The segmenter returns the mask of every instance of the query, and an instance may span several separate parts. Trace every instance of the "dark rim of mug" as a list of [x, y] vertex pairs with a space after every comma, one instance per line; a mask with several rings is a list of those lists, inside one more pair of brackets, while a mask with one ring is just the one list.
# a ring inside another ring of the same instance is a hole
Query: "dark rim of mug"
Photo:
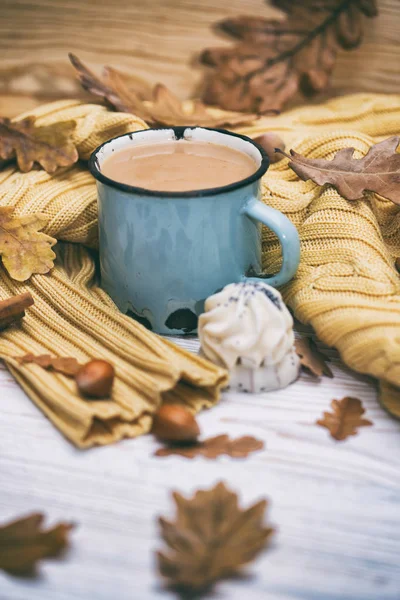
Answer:
[[[92, 175], [99, 181], [114, 188], [127, 192], [156, 197], [185, 198], [211, 196], [232, 191], [243, 187], [256, 181], [264, 175], [270, 164], [269, 159], [265, 151], [262, 147], [249, 137], [222, 129], [197, 126], [178, 126], [176, 127], [163, 127], [146, 129], [124, 134], [108, 140], [96, 148], [91, 155], [89, 162], [89, 169]], [[246, 178], [225, 186], [179, 192], [161, 191], [147, 189], [118, 182], [106, 176], [101, 172], [98, 161], [97, 155], [103, 147], [117, 139], [128, 137], [132, 138], [135, 134], [145, 131], [173, 130], [177, 139], [182, 139], [186, 129], [198, 129], [212, 131], [239, 138], [254, 145], [260, 153], [262, 158], [260, 166], [254, 173]]]

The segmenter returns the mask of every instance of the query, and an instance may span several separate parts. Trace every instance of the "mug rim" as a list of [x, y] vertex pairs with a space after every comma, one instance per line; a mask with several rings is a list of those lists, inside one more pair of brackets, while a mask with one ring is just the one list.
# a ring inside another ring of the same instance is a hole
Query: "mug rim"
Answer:
[[[172, 198], [193, 198], [217, 195], [236, 190], [246, 186], [258, 180], [265, 174], [269, 167], [270, 162], [266, 152], [259, 144], [249, 137], [244, 135], [232, 132], [222, 128], [213, 128], [198, 126], [165, 126], [138, 130], [133, 132], [129, 132], [113, 138], [104, 142], [95, 149], [92, 153], [89, 160], [88, 167], [90, 172], [96, 180], [104, 184], [125, 192], [155, 197]], [[261, 158], [261, 162], [259, 167], [252, 175], [233, 183], [227, 185], [210, 188], [176, 192], [152, 190], [119, 182], [112, 179], [103, 174], [100, 169], [97, 156], [100, 150], [107, 144], [121, 138], [128, 137], [132, 138], [133, 135], [147, 131], [173, 130], [177, 140], [182, 139], [184, 132], [188, 129], [200, 129], [224, 134], [239, 138], [246, 142], [250, 142], [260, 152]]]

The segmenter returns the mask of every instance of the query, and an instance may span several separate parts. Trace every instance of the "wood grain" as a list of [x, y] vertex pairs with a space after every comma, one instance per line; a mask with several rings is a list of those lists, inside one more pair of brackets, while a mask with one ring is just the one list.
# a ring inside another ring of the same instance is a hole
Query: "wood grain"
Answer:
[[[343, 366], [334, 351], [324, 349], [332, 358], [335, 378], [318, 381], [307, 375], [285, 390], [259, 395], [225, 394], [219, 406], [201, 414], [199, 420], [205, 437], [227, 432], [232, 438], [248, 433], [265, 441], [266, 449], [244, 460], [232, 460], [226, 457], [211, 462], [198, 458], [190, 462], [180, 457], [159, 459], [153, 456], [158, 444], [150, 436], [84, 452], [74, 449], [53, 427], [15, 384], [5, 370], [0, 370], [0, 517], [2, 521], [32, 510], [46, 511], [51, 524], [62, 518], [77, 522], [72, 548], [64, 562], [52, 561], [43, 564], [39, 581], [17, 580], [0, 573], [0, 600], [7, 600], [171, 600], [177, 596], [163, 590], [155, 572], [154, 552], [160, 545], [156, 521], [158, 515], [172, 517], [171, 489], [177, 489], [186, 496], [199, 487], [208, 488], [222, 478], [230, 488], [239, 492], [243, 504], [248, 505], [263, 497], [271, 499], [269, 521], [279, 528], [272, 547], [248, 568], [249, 578], [221, 583], [209, 598], [263, 600], [398, 600], [400, 596], [400, 423], [390, 418], [378, 405], [374, 381], [353, 373]], [[374, 425], [342, 443], [333, 441], [326, 430], [313, 424], [333, 399], [346, 395], [361, 398]], [[193, 352], [199, 347], [196, 338], [176, 341]]]
[[[213, 23], [229, 16], [248, 14], [268, 17], [280, 14], [261, 0], [226, 0], [203, 0], [199, 3], [192, 0], [137, 0], [133, 2], [101, 0], [38, 0], [34, 3], [27, 3], [23, 0], [1, 0], [0, 49], [2, 60], [0, 71], [0, 114], [13, 115], [47, 100], [71, 96], [85, 97], [74, 82], [72, 71], [67, 62], [67, 51], [73, 51], [95, 68], [107, 63], [144, 77], [151, 82], [162, 81], [183, 98], [192, 96], [202, 79], [202, 69], [195, 65], [195, 57], [204, 47], [224, 45], [230, 43], [215, 35], [211, 27]], [[400, 91], [400, 4], [398, 0], [378, 0], [380, 14], [377, 19], [365, 20], [365, 41], [359, 49], [351, 52], [341, 52], [334, 75], [330, 95], [364, 91], [391, 93]]]
[[[172, 516], [171, 488], [188, 494], [198, 487], [209, 487], [222, 478], [233, 489], [239, 491], [245, 505], [267, 496], [273, 502], [269, 520], [279, 528], [273, 547], [249, 568], [251, 578], [221, 583], [212, 597], [236, 600], [400, 600], [400, 424], [389, 417], [378, 404], [374, 381], [350, 372], [332, 351], [334, 379], [317, 381], [307, 375], [285, 390], [261, 395], [225, 394], [219, 406], [198, 417], [206, 438], [223, 432], [235, 437], [248, 434], [264, 440], [267, 449], [243, 461], [223, 457], [213, 462], [197, 459], [191, 462], [179, 457], [158, 459], [152, 455], [159, 445], [149, 436], [82, 453], [69, 445], [19, 388], [5, 369], [0, 370], [0, 521], [34, 510], [46, 511], [50, 524], [65, 518], [79, 524], [73, 536], [73, 547], [64, 562], [53, 561], [43, 564], [38, 581], [17, 580], [0, 573], [0, 600], [171, 600], [177, 596], [162, 589], [155, 572], [154, 552], [160, 545], [156, 522], [157, 515]], [[214, 35], [209, 25], [220, 19], [245, 13], [268, 17], [272, 10], [260, 0], [201, 0], [136, 0], [132, 3], [121, 0], [38, 0], [33, 4], [22, 0], [1, 0], [0, 39], [0, 115], [15, 115], [47, 100], [74, 96], [85, 97], [74, 81], [65, 55], [71, 49], [96, 68], [106, 62], [142, 76], [152, 82], [163, 81], [183, 98], [192, 94], [201, 79], [201, 71], [190, 63], [194, 55], [206, 46], [227, 44]], [[365, 44], [355, 52], [341, 53], [333, 80], [332, 94], [360, 91], [400, 92], [400, 4], [398, 0], [379, 0], [380, 18], [366, 23]], [[341, 444], [333, 441], [327, 431], [314, 424], [333, 399], [348, 395], [361, 398], [374, 425]], [[199, 346], [195, 339], [176, 340], [194, 352]]]

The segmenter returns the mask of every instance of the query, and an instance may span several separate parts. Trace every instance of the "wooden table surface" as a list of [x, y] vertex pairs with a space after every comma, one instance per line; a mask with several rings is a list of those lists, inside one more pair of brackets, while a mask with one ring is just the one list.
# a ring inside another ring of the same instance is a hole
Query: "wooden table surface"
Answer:
[[[213, 25], [220, 20], [245, 14], [268, 18], [278, 18], [281, 13], [270, 6], [268, 0], [135, 0], [37, 0], [31, 3], [24, 0], [0, 0], [0, 116], [14, 116], [43, 102], [68, 97], [94, 98], [83, 94], [67, 58], [67, 52], [72, 51], [98, 72], [103, 64], [108, 64], [144, 78], [151, 83], [162, 82], [182, 98], [186, 98], [196, 93], [203, 78], [204, 70], [197, 65], [197, 57], [206, 47], [227, 46], [233, 42], [213, 32]], [[398, 93], [400, 69], [400, 0], [378, 0], [379, 18], [363, 19], [364, 41], [358, 49], [348, 52], [340, 50], [330, 88], [324, 95], [316, 98], [317, 102], [327, 96], [366, 91], [385, 93]]]
[[[0, 572], [0, 600], [139, 600], [174, 599], [176, 595], [163, 589], [155, 569], [155, 550], [160, 547], [156, 516], [173, 516], [172, 489], [188, 495], [197, 488], [209, 488], [221, 479], [240, 494], [242, 504], [247, 505], [267, 496], [272, 501], [268, 519], [279, 529], [272, 546], [247, 568], [247, 578], [219, 583], [207, 598], [233, 600], [400, 600], [400, 424], [388, 416], [378, 404], [375, 384], [372, 380], [349, 371], [340, 361], [334, 351], [327, 351], [333, 358], [334, 379], [317, 380], [304, 374], [294, 385], [282, 391], [257, 395], [226, 393], [218, 406], [199, 415], [204, 436], [227, 432], [233, 436], [251, 434], [265, 441], [266, 449], [244, 460], [235, 460], [225, 457], [210, 462], [200, 457], [192, 461], [180, 457], [158, 458], [153, 456], [157, 444], [150, 435], [87, 451], [79, 451], [69, 444], [17, 386], [5, 369], [0, 371], [0, 513], [2, 522], [33, 510], [46, 512], [50, 524], [63, 518], [78, 524], [72, 536], [73, 544], [65, 560], [42, 563], [40, 578], [33, 581], [16, 579]], [[357, 436], [338, 443], [329, 437], [327, 430], [314, 424], [333, 398], [342, 398], [345, 394], [361, 398], [374, 427], [363, 427]], [[181, 343], [195, 352], [198, 342], [188, 340]]]
[[[50, 525], [61, 519], [76, 522], [72, 547], [65, 560], [42, 562], [39, 580], [18, 580], [0, 572], [0, 600], [168, 600], [176, 597], [163, 589], [155, 569], [154, 551], [160, 547], [157, 515], [173, 516], [172, 489], [188, 494], [198, 488], [208, 488], [221, 479], [240, 494], [244, 506], [266, 496], [271, 501], [270, 520], [279, 530], [271, 547], [247, 568], [248, 578], [218, 584], [209, 598], [232, 600], [400, 600], [400, 425], [378, 406], [375, 383], [346, 369], [332, 350], [334, 378], [318, 381], [306, 376], [284, 391], [252, 396], [226, 393], [218, 406], [198, 416], [205, 437], [224, 432], [236, 436], [248, 433], [265, 440], [266, 450], [242, 461], [223, 457], [215, 461], [154, 458], [157, 443], [149, 436], [83, 452], [72, 447], [24, 394], [5, 369], [0, 370], [0, 518], [2, 522], [30, 511], [45, 511]], [[62, 97], [84, 97], [65, 56], [71, 50], [95, 68], [105, 63], [142, 76], [151, 82], [162, 81], [183, 98], [192, 94], [201, 80], [201, 71], [193, 66], [193, 57], [207, 46], [227, 44], [212, 32], [211, 24], [223, 18], [243, 14], [269, 16], [276, 13], [261, 0], [203, 0], [99, 1], [88, 0], [1, 0], [0, 114], [13, 116], [41, 103]], [[400, 0], [379, 0], [380, 18], [365, 23], [365, 42], [356, 52], [340, 52], [330, 94], [360, 91], [398, 92], [400, 56], [399, 28]], [[361, 429], [358, 435], [340, 443], [331, 439], [326, 430], [313, 424], [329, 406], [332, 399], [350, 395], [361, 398], [375, 426]], [[196, 351], [195, 340], [183, 344]]]

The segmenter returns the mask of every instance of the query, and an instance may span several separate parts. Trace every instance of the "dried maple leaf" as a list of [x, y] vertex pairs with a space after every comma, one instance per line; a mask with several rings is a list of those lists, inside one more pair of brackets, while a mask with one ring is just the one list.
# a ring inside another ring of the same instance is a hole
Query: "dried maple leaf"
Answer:
[[362, 418], [365, 411], [360, 400], [352, 397], [345, 397], [341, 400], [334, 400], [330, 403], [333, 409], [333, 413], [324, 412], [323, 418], [316, 421], [317, 424], [328, 429], [332, 437], [337, 440], [341, 441], [352, 435], [357, 435], [359, 427], [373, 425], [372, 421]]
[[16, 575], [32, 574], [38, 561], [44, 558], [57, 557], [68, 545], [68, 534], [74, 525], [66, 523], [61, 523], [46, 531], [42, 529], [44, 514], [33, 514], [12, 522], [0, 528], [0, 569]]
[[41, 214], [22, 216], [14, 216], [14, 209], [10, 207], [0, 207], [0, 254], [4, 266], [12, 278], [18, 281], [25, 281], [33, 274], [44, 274], [50, 271], [54, 265], [55, 254], [51, 248], [58, 241], [40, 231], [47, 223], [47, 219]]
[[67, 376], [74, 377], [81, 367], [81, 366], [75, 358], [69, 357], [61, 357], [55, 358], [48, 355], [34, 355], [30, 353], [20, 357], [16, 357], [20, 364], [36, 364], [47, 370], [53, 370]]
[[213, 115], [201, 101], [193, 101], [191, 110], [187, 110], [182, 102], [163, 84], [157, 84], [152, 88], [137, 78], [124, 74], [110, 67], [104, 67], [103, 76], [101, 80], [83, 64], [78, 57], [70, 53], [69, 57], [77, 72], [82, 85], [89, 92], [105, 100], [118, 111], [131, 113], [143, 119], [149, 124], [172, 126], [204, 126], [208, 127], [231, 126], [247, 123], [255, 119], [256, 115], [246, 115], [235, 112], [226, 112], [222, 115], [218, 116]]
[[0, 301], [0, 330], [2, 330], [9, 326], [10, 324], [20, 320], [25, 316], [25, 309], [33, 305], [34, 301], [30, 293], [25, 293]]
[[326, 362], [330, 360], [329, 357], [319, 351], [316, 345], [311, 338], [297, 338], [295, 341], [295, 349], [298, 356], [299, 356], [301, 365], [315, 376], [320, 377], [323, 375], [333, 379], [333, 374]]
[[232, 48], [214, 48], [204, 51], [201, 57], [202, 63], [215, 69], [206, 82], [203, 98], [206, 103], [217, 105], [229, 110], [261, 112], [271, 109], [279, 109], [300, 89], [307, 94], [318, 92], [327, 87], [339, 47], [348, 50], [358, 46], [362, 38], [362, 15], [373, 17], [377, 15], [376, 0], [272, 0], [271, 4], [286, 13], [282, 20], [243, 16], [225, 20], [218, 24], [218, 28], [240, 42]]
[[238, 508], [238, 496], [228, 489], [221, 481], [213, 489], [197, 491], [192, 498], [186, 499], [177, 492], [173, 494], [177, 507], [177, 516], [175, 522], [168, 522], [163, 517], [159, 519], [163, 538], [171, 551], [167, 554], [159, 551], [158, 559], [160, 574], [167, 578], [171, 586], [196, 590], [205, 589], [217, 580], [234, 574], [245, 564], [251, 561], [265, 546], [274, 532], [274, 528], [263, 525], [267, 501], [263, 500], [245, 510]]
[[346, 148], [337, 152], [333, 160], [317, 159], [308, 159], [292, 150], [289, 155], [279, 150], [278, 152], [285, 155], [290, 160], [289, 165], [303, 181], [310, 179], [319, 185], [332, 184], [342, 196], [349, 200], [356, 200], [362, 198], [365, 191], [375, 192], [400, 205], [400, 153], [395, 153], [400, 141], [400, 137], [394, 136], [371, 147], [365, 157], [358, 159], [353, 158], [354, 148]]
[[155, 455], [159, 457], [164, 457], [174, 455], [179, 455], [191, 459], [197, 456], [203, 456], [209, 459], [214, 459], [222, 455], [226, 455], [235, 458], [242, 458], [247, 457], [250, 453], [262, 450], [264, 447], [264, 442], [251, 436], [245, 436], [235, 439], [230, 439], [228, 435], [220, 435], [201, 441], [187, 444], [176, 444], [157, 450]]
[[35, 127], [35, 117], [28, 117], [20, 121], [12, 121], [6, 118], [0, 118], [0, 158], [7, 160], [16, 158], [19, 169], [23, 172], [29, 172], [35, 163], [40, 164], [48, 173], [52, 173], [59, 167], [67, 167], [78, 161], [78, 153], [70, 138], [75, 125], [74, 121], [67, 122], [45, 127]]

